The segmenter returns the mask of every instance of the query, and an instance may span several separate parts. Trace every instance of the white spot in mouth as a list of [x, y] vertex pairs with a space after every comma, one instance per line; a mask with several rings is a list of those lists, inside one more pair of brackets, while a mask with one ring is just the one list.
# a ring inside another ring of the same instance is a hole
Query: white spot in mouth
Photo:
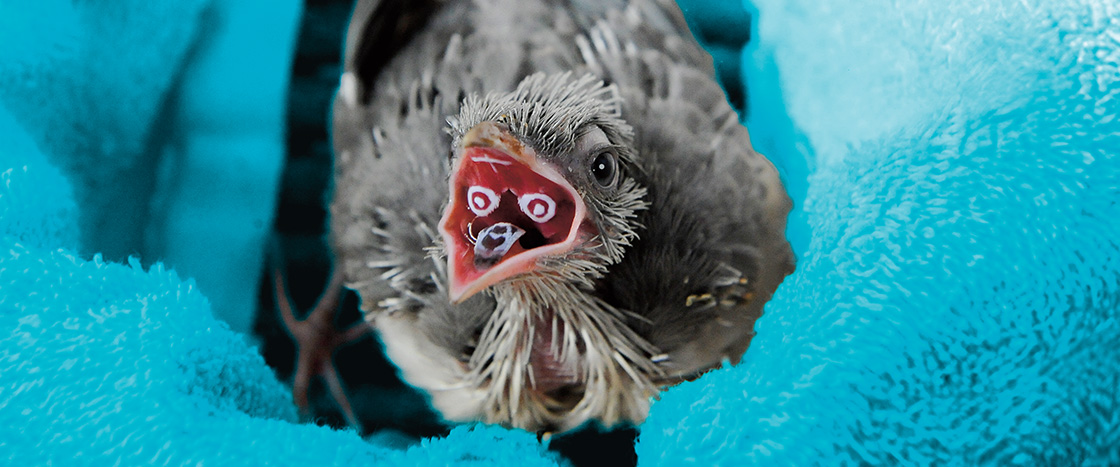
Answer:
[[494, 191], [488, 188], [480, 186], [470, 186], [467, 192], [467, 203], [470, 210], [479, 217], [486, 216], [496, 210], [499, 204], [500, 198]]
[[540, 193], [532, 193], [521, 196], [518, 200], [519, 207], [522, 212], [535, 222], [540, 223], [549, 222], [555, 215], [556, 207], [556, 203], [550, 196]]

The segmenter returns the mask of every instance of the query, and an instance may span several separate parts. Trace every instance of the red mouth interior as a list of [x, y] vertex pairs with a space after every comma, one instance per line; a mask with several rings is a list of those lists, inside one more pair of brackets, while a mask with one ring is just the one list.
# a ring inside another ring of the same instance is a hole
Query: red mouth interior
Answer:
[[[453, 245], [448, 245], [455, 276], [464, 284], [472, 282], [494, 267], [529, 250], [563, 242], [571, 232], [576, 209], [575, 203], [569, 190], [537, 173], [521, 162], [497, 149], [484, 147], [470, 147], [465, 149], [458, 170], [453, 176], [450, 210], [443, 228], [451, 235]], [[476, 242], [484, 240], [482, 233], [497, 223], [507, 223], [525, 232], [498, 258], [476, 258]], [[495, 197], [498, 205], [492, 205]]]

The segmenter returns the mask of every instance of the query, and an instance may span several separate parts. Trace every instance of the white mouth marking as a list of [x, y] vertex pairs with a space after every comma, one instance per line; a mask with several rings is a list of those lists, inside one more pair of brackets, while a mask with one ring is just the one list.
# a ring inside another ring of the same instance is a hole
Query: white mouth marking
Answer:
[[486, 156], [480, 156], [476, 157], [471, 157], [471, 161], [478, 163], [486, 163], [490, 164], [491, 169], [496, 173], [498, 172], [494, 165], [494, 164], [498, 164], [508, 166], [512, 164], [511, 162]]
[[521, 196], [517, 201], [522, 212], [535, 222], [542, 223], [549, 221], [554, 217], [556, 208], [556, 202], [547, 195], [539, 193], [534, 193]]
[[498, 207], [500, 199], [498, 195], [492, 190], [488, 188], [479, 186], [472, 186], [468, 188], [467, 196], [468, 206], [471, 211], [478, 216], [482, 217], [490, 214]]

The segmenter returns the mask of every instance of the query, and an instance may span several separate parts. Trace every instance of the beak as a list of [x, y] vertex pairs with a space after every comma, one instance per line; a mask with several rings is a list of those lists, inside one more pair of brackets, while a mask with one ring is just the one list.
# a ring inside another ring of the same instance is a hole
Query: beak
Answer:
[[580, 195], [553, 165], [541, 160], [532, 149], [521, 142], [505, 126], [495, 122], [483, 122], [468, 131], [462, 140], [460, 155], [453, 165], [449, 182], [450, 200], [438, 226], [448, 253], [449, 297], [452, 303], [458, 303], [496, 283], [535, 272], [540, 258], [569, 252], [579, 241], [581, 225], [586, 216], [586, 207]]

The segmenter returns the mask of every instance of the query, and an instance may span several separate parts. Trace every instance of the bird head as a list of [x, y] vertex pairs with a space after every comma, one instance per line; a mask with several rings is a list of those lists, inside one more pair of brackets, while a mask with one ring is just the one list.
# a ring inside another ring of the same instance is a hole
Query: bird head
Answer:
[[636, 234], [636, 212], [645, 207], [645, 190], [631, 176], [640, 170], [634, 154], [632, 130], [621, 118], [621, 102], [616, 89], [590, 76], [575, 78], [569, 73], [547, 76], [540, 73], [526, 78], [510, 93], [467, 96], [457, 117], [451, 120], [453, 142], [449, 188], [450, 197], [439, 225], [448, 259], [449, 293], [452, 302], [460, 302], [496, 284], [536, 279], [555, 279], [588, 286], [612, 264], [617, 263]]

